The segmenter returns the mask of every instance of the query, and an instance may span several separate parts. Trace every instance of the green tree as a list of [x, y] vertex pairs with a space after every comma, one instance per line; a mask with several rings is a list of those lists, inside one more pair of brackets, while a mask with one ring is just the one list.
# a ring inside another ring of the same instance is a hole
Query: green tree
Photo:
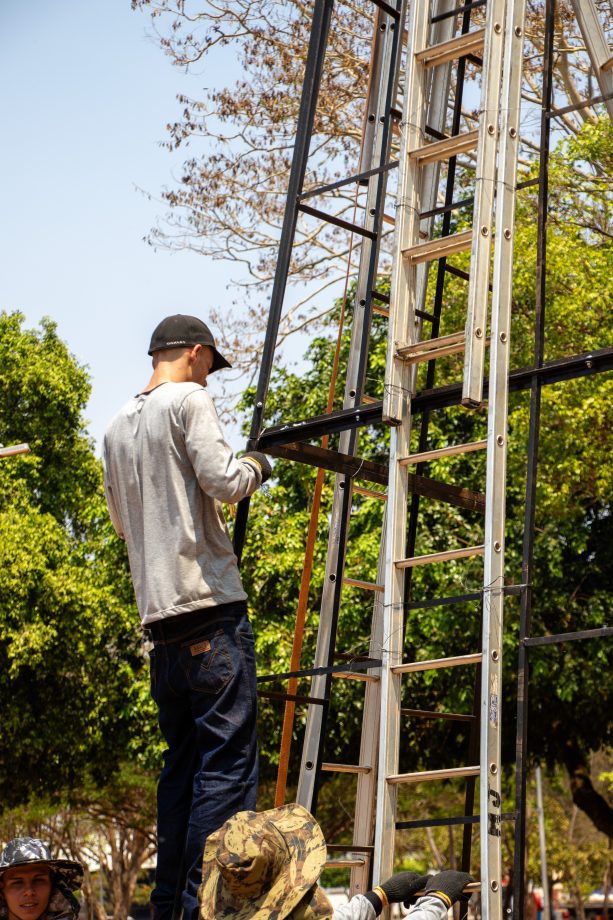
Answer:
[[136, 616], [124, 549], [113, 533], [105, 509], [100, 466], [86, 431], [83, 415], [90, 388], [88, 376], [58, 336], [54, 322], [43, 320], [40, 329], [26, 330], [20, 313], [1, 313], [0, 318], [0, 442], [7, 444], [28, 441], [32, 453], [0, 460], [0, 703], [4, 715], [0, 748], [0, 773], [4, 807], [23, 803], [35, 796], [57, 797], [88, 783], [103, 784], [127, 757], [146, 767], [156, 735], [148, 726], [154, 724], [146, 687], [146, 663], [140, 648]]

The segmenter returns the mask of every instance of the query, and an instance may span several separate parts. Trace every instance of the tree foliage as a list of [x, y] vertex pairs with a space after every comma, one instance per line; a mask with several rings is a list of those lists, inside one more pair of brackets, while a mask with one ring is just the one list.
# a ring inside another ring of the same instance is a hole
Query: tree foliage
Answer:
[[1, 313], [0, 318], [0, 441], [7, 444], [29, 441], [32, 453], [0, 460], [0, 701], [4, 717], [0, 748], [0, 772], [4, 807], [23, 803], [36, 796], [64, 795], [90, 781], [100, 785], [112, 775], [126, 756], [146, 764], [152, 736], [143, 656], [139, 647], [137, 621], [123, 547], [113, 535], [104, 504], [100, 467], [85, 429], [83, 413], [89, 393], [88, 374], [69, 353], [51, 321], [43, 320], [40, 329], [25, 330], [21, 313]]

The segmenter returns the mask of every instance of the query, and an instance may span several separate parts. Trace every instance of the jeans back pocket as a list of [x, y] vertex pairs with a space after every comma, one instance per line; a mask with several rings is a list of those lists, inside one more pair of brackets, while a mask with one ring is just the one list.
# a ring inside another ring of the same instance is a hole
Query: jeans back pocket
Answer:
[[193, 691], [215, 695], [219, 693], [228, 683], [234, 675], [235, 670], [233, 665], [229, 639], [222, 628], [212, 634], [197, 636], [182, 644], [181, 649], [181, 663], [189, 686]]

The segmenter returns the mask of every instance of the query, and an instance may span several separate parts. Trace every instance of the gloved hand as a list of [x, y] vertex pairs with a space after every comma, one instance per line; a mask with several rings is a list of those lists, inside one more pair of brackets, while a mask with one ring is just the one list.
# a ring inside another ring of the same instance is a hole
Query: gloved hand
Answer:
[[413, 903], [415, 893], [424, 889], [429, 881], [429, 876], [422, 876], [415, 872], [405, 871], [395, 875], [370, 892], [366, 893], [365, 897], [371, 902], [378, 916], [384, 907], [391, 903], [405, 902], [406, 907]]
[[445, 870], [435, 875], [428, 878], [425, 888], [425, 894], [438, 897], [445, 903], [448, 908], [461, 897], [465, 886], [474, 879], [467, 873], [453, 870]]
[[261, 472], [261, 481], [263, 485], [270, 477], [272, 473], [272, 467], [265, 454], [257, 451], [251, 451], [245, 453], [241, 459], [248, 459], [255, 463], [259, 468]]

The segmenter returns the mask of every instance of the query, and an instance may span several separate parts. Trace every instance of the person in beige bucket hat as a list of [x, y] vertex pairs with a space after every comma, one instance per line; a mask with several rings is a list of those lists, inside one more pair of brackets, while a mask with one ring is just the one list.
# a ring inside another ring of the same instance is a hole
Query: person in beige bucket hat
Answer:
[[199, 897], [201, 920], [221, 920], [232, 917], [236, 920], [374, 920], [388, 904], [404, 902], [407, 907], [412, 905], [412, 920], [444, 920], [451, 905], [462, 896], [465, 887], [472, 879], [467, 873], [448, 870], [432, 876], [422, 876], [414, 872], [402, 872], [363, 895], [354, 896], [349, 903], [335, 909], [317, 883], [326, 861], [327, 849], [321, 828], [313, 816], [301, 805], [292, 804], [259, 813], [248, 811], [237, 813], [206, 840]]

